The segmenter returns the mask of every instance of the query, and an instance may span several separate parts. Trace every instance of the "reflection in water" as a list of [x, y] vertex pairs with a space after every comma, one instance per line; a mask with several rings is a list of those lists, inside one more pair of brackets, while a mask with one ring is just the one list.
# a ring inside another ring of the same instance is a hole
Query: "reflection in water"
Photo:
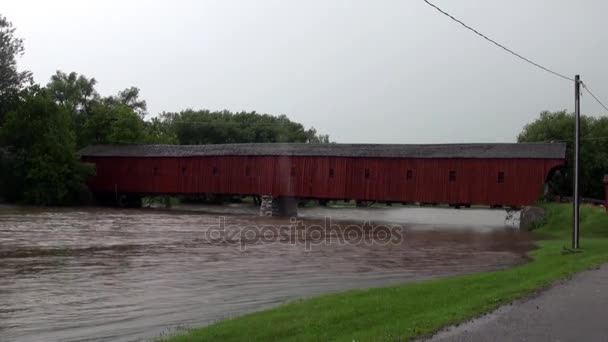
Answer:
[[[354, 288], [381, 286], [441, 276], [504, 268], [525, 260], [524, 253], [532, 246], [530, 236], [502, 229], [482, 233], [463, 229], [444, 230], [404, 229], [403, 241], [395, 245], [334, 243], [313, 244], [308, 251], [303, 243], [290, 243], [291, 231], [283, 228], [291, 222], [285, 219], [261, 218], [254, 215], [226, 216], [226, 232], [238, 232], [242, 227], [261, 226], [273, 227], [288, 239], [275, 239], [268, 245], [255, 238], [244, 245], [239, 242], [210, 239], [210, 233], [218, 228], [218, 214], [150, 210], [121, 210], [98, 208], [76, 209], [41, 209], [0, 207], [0, 341], [129, 341], [150, 338], [171, 327], [205, 325], [216, 320], [275, 305], [290, 299]], [[362, 210], [354, 212], [324, 209], [303, 210], [306, 224], [321, 223], [312, 218], [334, 213], [338, 218], [355, 220], [388, 218], [395, 222], [413, 222], [420, 229], [421, 213], [417, 211], [415, 220], [407, 221], [410, 209]], [[427, 214], [437, 219], [437, 214], [430, 210]]]

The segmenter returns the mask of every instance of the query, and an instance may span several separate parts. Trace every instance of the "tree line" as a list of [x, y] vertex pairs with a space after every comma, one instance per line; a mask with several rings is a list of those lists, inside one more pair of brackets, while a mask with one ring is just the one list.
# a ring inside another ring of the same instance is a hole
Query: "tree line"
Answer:
[[[603, 181], [604, 175], [608, 174], [608, 117], [595, 117], [581, 114], [580, 186], [581, 196], [599, 199], [605, 199], [605, 193]], [[573, 151], [575, 135], [575, 128], [574, 113], [563, 110], [554, 112], [545, 111], [540, 113], [539, 117], [525, 126], [517, 138], [517, 142], [561, 142], [567, 144], [567, 160], [566, 167], [554, 175], [549, 184], [553, 195], [572, 196], [573, 178], [572, 170], [573, 160]]]
[[24, 41], [15, 36], [15, 29], [11, 22], [0, 14], [0, 198], [6, 201], [43, 205], [56, 205], [78, 203], [86, 194], [86, 179], [94, 173], [93, 166], [80, 163], [77, 151], [85, 146], [95, 144], [201, 144], [275, 142], [329, 143], [329, 137], [318, 133], [314, 128], [306, 129], [302, 124], [292, 121], [285, 115], [276, 116], [251, 112], [233, 113], [229, 111], [187, 110], [174, 113], [163, 113], [155, 117], [149, 118], [146, 101], [142, 99], [140, 91], [137, 87], [129, 87], [113, 95], [103, 96], [96, 90], [97, 80], [78, 73], [57, 71], [46, 85], [35, 84], [31, 72], [18, 70], [17, 61], [24, 52]]

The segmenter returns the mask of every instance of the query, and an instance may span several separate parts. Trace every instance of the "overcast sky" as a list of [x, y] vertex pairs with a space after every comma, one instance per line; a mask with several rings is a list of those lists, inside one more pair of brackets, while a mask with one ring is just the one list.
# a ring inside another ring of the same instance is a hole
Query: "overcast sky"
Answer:
[[[98, 90], [104, 96], [133, 85], [140, 88], [152, 114], [189, 108], [217, 110], [248, 111], [287, 115], [294, 120], [328, 134], [337, 142], [372, 143], [511, 142], [527, 121], [535, 119], [541, 110], [573, 109], [573, 85], [517, 59], [478, 37], [419, 0], [307, 0], [181, 0], [161, 1], [139, 0], [53, 0], [3, 0], [0, 10], [17, 28], [17, 34], [25, 39], [26, 54], [20, 61], [21, 68], [33, 71], [37, 82], [45, 84], [56, 70], [73, 71], [98, 79]], [[608, 101], [608, 33], [606, 19], [608, 0], [559, 1], [555, 0], [434, 0], [433, 2], [467, 23], [531, 59], [567, 75], [578, 73], [597, 95]], [[582, 103], [583, 112], [595, 115], [608, 115], [586, 95]]]

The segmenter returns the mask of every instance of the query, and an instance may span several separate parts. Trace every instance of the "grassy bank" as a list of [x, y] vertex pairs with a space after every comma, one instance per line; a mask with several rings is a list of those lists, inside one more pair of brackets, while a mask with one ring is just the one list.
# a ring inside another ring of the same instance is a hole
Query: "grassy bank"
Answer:
[[442, 327], [478, 316], [512, 300], [526, 295], [574, 273], [608, 261], [608, 214], [599, 209], [583, 207], [581, 217], [582, 246], [584, 253], [563, 254], [563, 246], [569, 246], [571, 208], [565, 205], [547, 205], [548, 223], [538, 230], [545, 238], [539, 242], [539, 248], [531, 252], [532, 262], [503, 271], [470, 275], [377, 289], [353, 291], [285, 304], [276, 308], [225, 321], [172, 338], [166, 341], [321, 341], [329, 340], [350, 341], [394, 341], [405, 340], [430, 334]]

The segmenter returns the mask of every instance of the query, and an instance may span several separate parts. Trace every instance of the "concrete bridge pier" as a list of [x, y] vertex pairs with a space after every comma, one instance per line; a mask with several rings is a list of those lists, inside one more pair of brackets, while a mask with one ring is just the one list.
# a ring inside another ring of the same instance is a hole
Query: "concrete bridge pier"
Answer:
[[546, 223], [546, 217], [545, 210], [541, 208], [537, 207], [529, 206], [525, 206], [521, 208], [511, 208], [506, 211], [505, 225], [523, 231], [528, 231], [533, 230], [541, 226]]
[[281, 197], [265, 196], [261, 196], [260, 216], [270, 216], [293, 217], [298, 217], [298, 203], [297, 199], [290, 197]]

